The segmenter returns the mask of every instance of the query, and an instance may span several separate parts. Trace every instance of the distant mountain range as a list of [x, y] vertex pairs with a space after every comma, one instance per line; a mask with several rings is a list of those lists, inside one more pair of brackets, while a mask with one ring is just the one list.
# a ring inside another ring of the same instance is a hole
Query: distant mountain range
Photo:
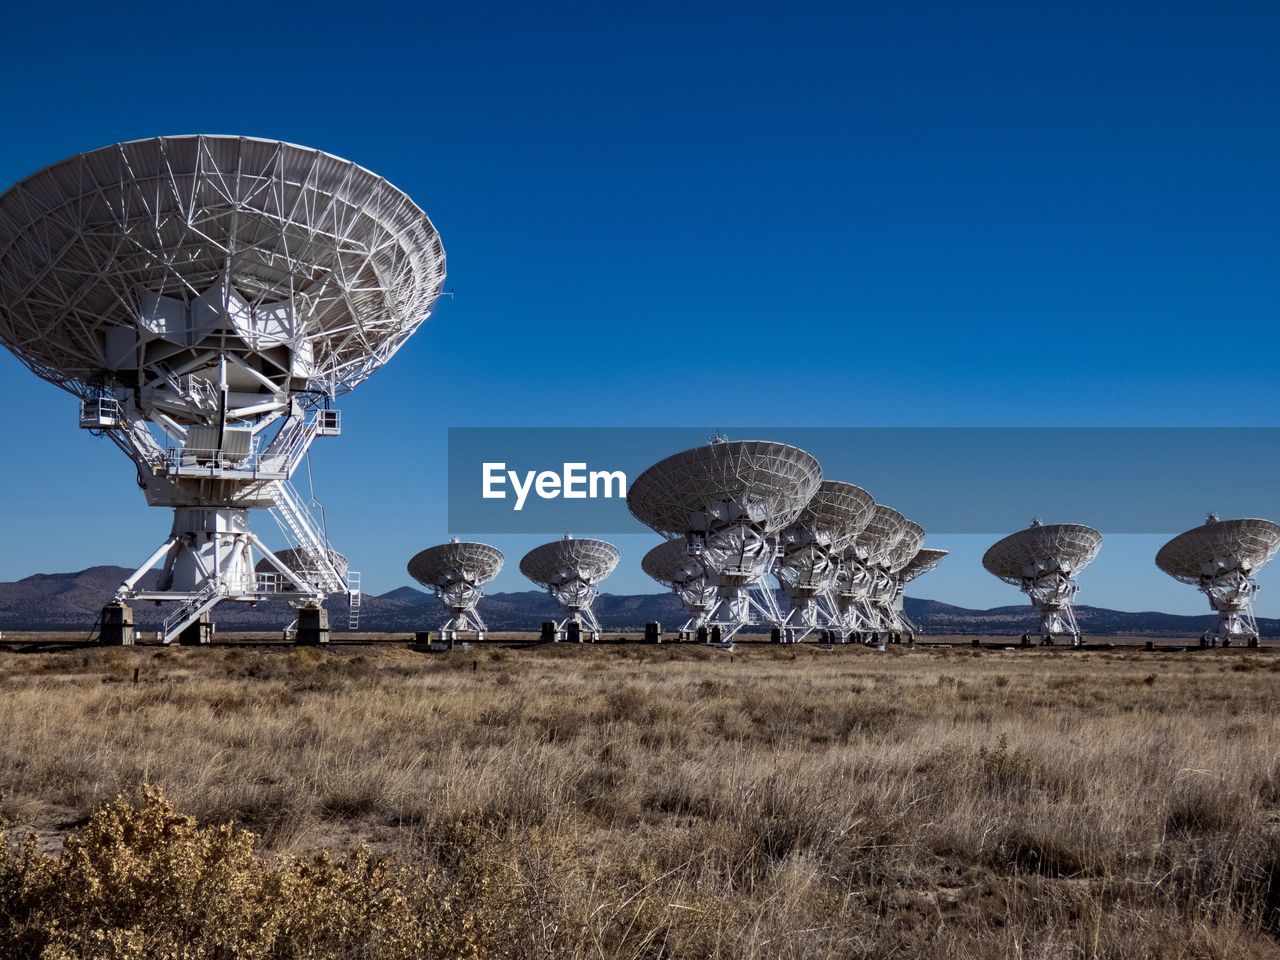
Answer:
[[[0, 630], [90, 631], [101, 609], [131, 570], [112, 566], [98, 566], [74, 573], [37, 574], [15, 582], [0, 583]], [[1005, 606], [984, 610], [968, 609], [935, 601], [907, 597], [906, 614], [926, 633], [985, 635], [1019, 634], [1036, 626], [1030, 605]], [[444, 618], [436, 598], [420, 589], [402, 587], [381, 595], [365, 595], [360, 618], [360, 631], [405, 633], [437, 628]], [[1090, 636], [1197, 636], [1212, 624], [1212, 616], [1185, 616], [1154, 612], [1131, 613], [1081, 605], [1075, 609], [1083, 631]], [[598, 600], [594, 610], [606, 630], [640, 630], [647, 621], [658, 620], [667, 629], [675, 629], [686, 619], [677, 601], [671, 594], [603, 595]], [[542, 621], [557, 617], [558, 608], [544, 592], [534, 591], [497, 593], [485, 597], [480, 609], [492, 631], [537, 630]], [[223, 631], [278, 631], [292, 620], [291, 610], [281, 600], [256, 605], [227, 603], [216, 609], [216, 622]], [[137, 623], [143, 630], [157, 629], [167, 607], [138, 602], [133, 606]], [[346, 601], [336, 597], [331, 604], [334, 630], [346, 629]], [[1280, 635], [1280, 620], [1259, 620], [1260, 631], [1266, 635]]]

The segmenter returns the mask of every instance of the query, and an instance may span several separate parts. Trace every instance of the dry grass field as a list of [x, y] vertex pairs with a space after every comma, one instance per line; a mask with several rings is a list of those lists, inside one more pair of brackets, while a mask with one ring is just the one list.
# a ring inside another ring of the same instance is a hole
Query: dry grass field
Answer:
[[1177, 654], [1040, 650], [785, 648], [753, 643], [731, 653], [680, 646], [486, 647], [431, 655], [401, 647], [126, 649], [0, 654], [0, 812], [12, 829], [0, 853], [0, 955], [57, 957], [984, 958], [1280, 957], [1280, 654], [1237, 650]]

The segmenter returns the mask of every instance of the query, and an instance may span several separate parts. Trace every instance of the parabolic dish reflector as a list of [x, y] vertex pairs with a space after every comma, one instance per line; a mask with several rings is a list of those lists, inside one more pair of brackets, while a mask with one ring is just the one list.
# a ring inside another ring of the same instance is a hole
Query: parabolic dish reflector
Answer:
[[[272, 551], [278, 560], [291, 570], [300, 571], [308, 571], [315, 565], [315, 561], [304, 551], [293, 548], [287, 548]], [[327, 553], [330, 560], [340, 572], [346, 573], [349, 561], [344, 555], [330, 548]], [[264, 573], [274, 573], [278, 570], [267, 558], [261, 557], [255, 565], [255, 572]]]
[[1096, 556], [1101, 545], [1101, 534], [1089, 526], [1077, 524], [1055, 524], [1051, 525], [1035, 525], [1006, 537], [989, 548], [983, 558], [983, 565], [989, 572], [1013, 585], [1020, 585], [1027, 574], [1041, 568], [1062, 568], [1074, 575], [1083, 570]]
[[408, 574], [425, 586], [444, 587], [464, 580], [480, 586], [492, 581], [502, 569], [505, 557], [497, 548], [482, 543], [453, 541], [425, 549], [414, 556], [407, 565]]
[[657, 531], [671, 536], [682, 535], [693, 529], [695, 515], [713, 512], [718, 504], [733, 503], [743, 506], [767, 533], [775, 533], [793, 523], [817, 490], [821, 480], [821, 468], [816, 458], [793, 446], [769, 441], [723, 441], [674, 454], [647, 469], [632, 482], [627, 498], [629, 510], [643, 523]]
[[605, 579], [619, 563], [619, 551], [611, 544], [602, 540], [564, 538], [535, 548], [525, 555], [520, 564], [521, 573], [535, 583], [548, 587], [579, 579], [595, 582]]
[[841, 551], [853, 542], [869, 521], [876, 505], [872, 496], [861, 488], [845, 482], [824, 480], [796, 520], [796, 525], [815, 531], [826, 531], [831, 537], [831, 550]]
[[1160, 569], [1182, 582], [1198, 584], [1203, 576], [1211, 577], [1224, 570], [1240, 567], [1246, 575], [1255, 572], [1270, 561], [1280, 547], [1280, 525], [1265, 519], [1247, 518], [1231, 520], [1216, 520], [1182, 533], [1165, 544], [1157, 553], [1156, 562]]
[[857, 543], [866, 551], [868, 563], [883, 563], [887, 561], [892, 552], [893, 548], [906, 531], [907, 519], [896, 510], [883, 504], [877, 504], [872, 512], [867, 524], [857, 538]]
[[919, 524], [909, 520], [904, 520], [901, 534], [890, 550], [884, 562], [889, 571], [894, 573], [898, 572], [907, 565], [920, 549], [925, 537], [925, 531]]
[[683, 540], [665, 540], [645, 554], [641, 562], [642, 570], [654, 580], [668, 587], [675, 587], [692, 579], [705, 576], [705, 570], [701, 562], [695, 557], [689, 555], [686, 544]]
[[202, 356], [210, 351], [238, 358], [229, 373], [233, 389], [277, 391], [318, 390], [330, 396], [349, 390], [385, 362], [426, 318], [445, 278], [445, 256], [439, 235], [423, 211], [403, 193], [366, 169], [321, 151], [280, 142], [241, 137], [191, 135], [119, 143], [72, 157], [34, 174], [0, 195], [0, 340], [41, 377], [84, 396], [106, 380], [141, 384], [145, 370], [216, 380]]
[[930, 548], [921, 548], [916, 554], [898, 574], [903, 582], [908, 582], [936, 568], [947, 555], [949, 551]]

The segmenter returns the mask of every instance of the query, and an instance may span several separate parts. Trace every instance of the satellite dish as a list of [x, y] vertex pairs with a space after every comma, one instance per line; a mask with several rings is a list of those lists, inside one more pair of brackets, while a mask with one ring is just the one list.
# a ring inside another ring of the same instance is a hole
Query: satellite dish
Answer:
[[688, 554], [684, 540], [665, 540], [645, 554], [641, 562], [642, 570], [654, 580], [672, 590], [690, 616], [679, 631], [683, 638], [705, 625], [718, 600], [718, 589], [711, 580], [701, 560]]
[[937, 567], [948, 554], [948, 551], [930, 548], [921, 548], [907, 565], [898, 573], [904, 583], [909, 582], [926, 573], [930, 572]]
[[905, 581], [901, 573], [920, 550], [925, 533], [921, 526], [887, 505], [875, 504], [862, 530], [843, 551], [839, 573], [831, 595], [841, 623], [850, 638], [878, 646], [882, 641], [899, 642], [904, 638], [912, 640], [917, 630], [904, 614], [902, 594]]
[[857, 640], [878, 644], [882, 633], [891, 632], [891, 624], [885, 615], [884, 596], [892, 596], [893, 580], [888, 565], [893, 549], [908, 531], [908, 521], [900, 512], [884, 504], [876, 504], [865, 526], [853, 543], [845, 550], [837, 590], [838, 604], [843, 611], [846, 626]]
[[817, 532], [829, 539], [832, 550], [839, 552], [852, 543], [868, 524], [876, 507], [874, 499], [867, 491], [850, 483], [824, 480], [819, 485], [817, 491], [803, 509], [794, 526], [800, 529]]
[[780, 554], [776, 562], [774, 573], [788, 602], [788, 610], [780, 629], [786, 642], [800, 642], [820, 628], [831, 628], [843, 640], [844, 634], [831, 596], [841, 569], [841, 555], [868, 523], [876, 505], [870, 494], [855, 485], [837, 481], [822, 481], [817, 491], [792, 525], [780, 534]]
[[891, 573], [897, 574], [901, 572], [920, 550], [925, 537], [925, 531], [921, 526], [913, 521], [905, 520], [899, 537], [885, 559], [885, 567]]
[[[117, 607], [130, 600], [176, 601], [181, 605], [165, 622], [166, 643], [203, 619], [220, 599], [254, 601], [276, 595], [315, 610], [329, 592], [347, 591], [358, 610], [358, 577], [335, 561], [322, 525], [288, 482], [316, 437], [340, 433], [339, 414], [329, 404], [384, 365], [427, 317], [445, 279], [445, 257], [440, 237], [426, 215], [403, 193], [362, 167], [317, 150], [275, 141], [229, 136], [173, 136], [121, 143], [72, 157], [21, 181], [0, 196], [0, 341], [37, 375], [81, 397], [80, 426], [110, 438], [133, 461], [149, 504], [174, 509], [171, 538], [117, 591]], [[269, 552], [249, 529], [248, 510], [272, 509], [303, 570], [273, 571], [260, 583], [253, 556]], [[163, 560], [158, 590], [138, 589], [143, 573]]]
[[856, 553], [871, 566], [884, 567], [898, 542], [908, 531], [906, 518], [896, 510], [883, 504], [877, 504], [864, 528], [855, 540]]
[[598, 593], [598, 585], [612, 573], [620, 559], [618, 548], [604, 541], [589, 539], [578, 540], [567, 534], [563, 539], [534, 548], [520, 562], [521, 573], [533, 582], [546, 589], [568, 615], [563, 622], [556, 624], [555, 637], [559, 639], [567, 634], [570, 640], [580, 639], [583, 623], [590, 629], [593, 642], [599, 639], [601, 628], [591, 608]]
[[920, 631], [905, 613], [905, 587], [907, 583], [937, 567], [949, 551], [920, 547], [905, 565], [895, 569], [894, 577], [895, 587], [891, 605], [891, 616], [895, 629], [913, 639]]
[[888, 507], [879, 508], [872, 531], [876, 539], [868, 543], [870, 570], [869, 587], [864, 606], [873, 633], [886, 637], [892, 642], [899, 642], [903, 636], [914, 637], [914, 629], [907, 623], [903, 610], [902, 596], [904, 583], [898, 573], [920, 549], [925, 533], [921, 526]]
[[1156, 555], [1156, 565], [1178, 581], [1196, 586], [1205, 593], [1219, 618], [1216, 626], [1201, 639], [1205, 642], [1221, 637], [1224, 647], [1241, 638], [1251, 646], [1257, 645], [1259, 634], [1252, 608], [1253, 597], [1259, 588], [1253, 577], [1280, 549], [1280, 526], [1270, 520], [1251, 518], [1222, 521], [1210, 513], [1204, 525], [1185, 532], [1166, 543]]
[[[323, 589], [324, 573], [310, 567], [311, 559], [309, 554], [293, 548], [287, 548], [263, 555], [256, 563], [255, 571], [260, 579], [273, 575], [281, 586], [287, 588], [292, 574], [300, 575], [319, 589]], [[327, 556], [332, 566], [345, 572], [349, 565], [347, 558], [337, 551], [330, 548]]]
[[709, 640], [728, 641], [745, 626], [766, 621], [779, 627], [783, 619], [773, 592], [763, 585], [764, 577], [771, 571], [778, 552], [777, 535], [796, 520], [819, 488], [822, 470], [814, 457], [797, 448], [774, 441], [720, 441], [673, 455], [650, 467], [632, 482], [628, 495], [628, 507], [638, 520], [668, 538], [684, 538], [690, 553], [700, 558], [721, 597], [709, 618]]
[[487, 628], [477, 609], [477, 604], [483, 596], [483, 587], [497, 576], [504, 564], [503, 554], [496, 548], [483, 543], [453, 541], [428, 548], [418, 553], [408, 562], [407, 569], [411, 577], [433, 591], [450, 615], [440, 629], [441, 637], [446, 640], [455, 639], [459, 631], [475, 630], [477, 640], [483, 640]]
[[1078, 524], [1045, 525], [1037, 520], [1029, 528], [1004, 538], [988, 549], [982, 561], [985, 568], [994, 575], [1027, 593], [1040, 617], [1041, 643], [1052, 643], [1056, 636], [1070, 636], [1077, 647], [1082, 640], [1072, 606], [1078, 588], [1074, 579], [1096, 557], [1102, 542], [1101, 534], [1093, 528]]

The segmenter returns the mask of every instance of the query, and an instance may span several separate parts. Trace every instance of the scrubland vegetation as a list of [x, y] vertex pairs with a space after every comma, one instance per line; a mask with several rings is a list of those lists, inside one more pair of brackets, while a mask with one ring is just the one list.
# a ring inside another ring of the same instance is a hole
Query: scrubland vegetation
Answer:
[[63, 958], [517, 957], [522, 958], [1168, 958], [1280, 957], [1280, 654], [1239, 650], [1189, 653], [818, 649], [757, 646], [731, 654], [683, 647], [476, 649], [433, 656], [390, 647], [365, 650], [123, 649], [0, 656], [0, 813], [12, 829], [0, 853], [0, 956]]

